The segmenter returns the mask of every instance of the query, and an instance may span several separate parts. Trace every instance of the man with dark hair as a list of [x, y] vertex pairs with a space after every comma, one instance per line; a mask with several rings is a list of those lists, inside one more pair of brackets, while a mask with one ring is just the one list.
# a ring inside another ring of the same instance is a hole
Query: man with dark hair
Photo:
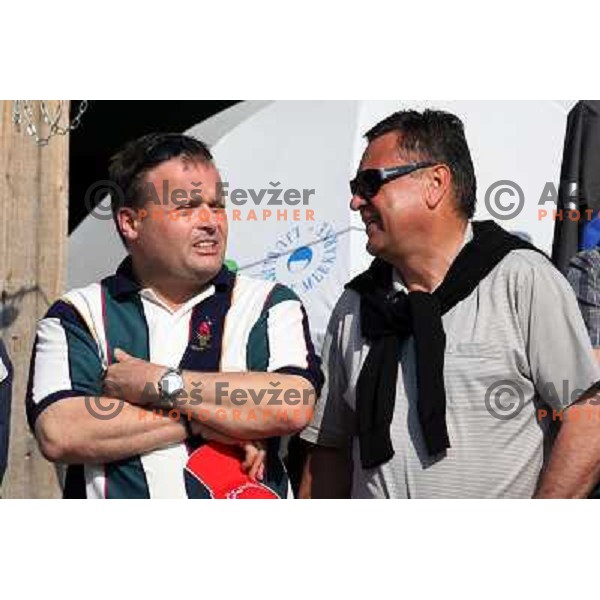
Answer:
[[467, 219], [472, 219], [475, 213], [476, 199], [476, 179], [469, 148], [465, 137], [463, 124], [458, 117], [445, 112], [428, 110], [423, 114], [416, 111], [405, 111], [392, 114], [369, 130], [365, 136], [369, 143], [389, 133], [402, 132], [402, 136], [398, 138], [398, 150], [402, 155], [447, 165], [452, 175], [452, 183], [458, 203], [457, 207]]
[[[115, 221], [129, 254], [114, 275], [85, 288], [71, 291], [53, 305], [38, 326], [32, 361], [27, 406], [28, 417], [44, 455], [52, 461], [68, 464], [64, 497], [103, 498], [215, 498], [288, 497], [288, 478], [281, 462], [279, 437], [300, 430], [308, 421], [323, 378], [312, 346], [305, 310], [295, 293], [282, 286], [232, 274], [224, 265], [228, 229], [220, 175], [205, 144], [180, 134], [151, 134], [129, 144], [111, 160], [110, 172], [114, 185], [113, 205]], [[278, 414], [267, 405], [275, 394], [280, 398]]]
[[109, 167], [109, 177], [114, 186], [114, 193], [111, 199], [111, 207], [117, 230], [124, 243], [126, 242], [119, 226], [118, 217], [120, 210], [125, 207], [143, 211], [148, 202], [153, 201], [156, 205], [162, 201], [160, 194], [165, 190], [158, 190], [144, 177], [150, 170], [164, 162], [176, 157], [187, 163], [196, 162], [207, 164], [211, 163], [213, 158], [209, 148], [201, 141], [191, 137], [173, 133], [151, 133], [128, 143], [116, 154], [112, 157]]
[[[359, 211], [366, 228], [368, 251], [376, 257], [370, 268], [350, 282], [334, 310], [324, 342], [323, 354], [326, 382], [313, 419], [301, 436], [312, 444], [301, 487], [302, 497], [416, 498], [553, 497], [586, 497], [600, 476], [600, 412], [594, 390], [600, 374], [573, 294], [566, 281], [542, 253], [492, 222], [471, 222], [475, 207], [476, 181], [462, 122], [455, 116], [442, 111], [397, 112], [371, 129], [357, 175], [351, 183], [351, 210]], [[544, 462], [552, 421], [561, 425], [548, 460]]]

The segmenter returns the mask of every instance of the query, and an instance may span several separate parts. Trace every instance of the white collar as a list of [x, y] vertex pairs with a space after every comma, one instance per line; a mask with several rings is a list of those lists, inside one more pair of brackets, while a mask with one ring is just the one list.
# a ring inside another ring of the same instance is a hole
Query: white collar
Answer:
[[158, 306], [172, 315], [179, 314], [185, 314], [194, 308], [198, 304], [215, 293], [215, 288], [212, 284], [204, 290], [190, 299], [177, 309], [173, 309], [151, 288], [145, 288], [139, 291], [141, 297]]

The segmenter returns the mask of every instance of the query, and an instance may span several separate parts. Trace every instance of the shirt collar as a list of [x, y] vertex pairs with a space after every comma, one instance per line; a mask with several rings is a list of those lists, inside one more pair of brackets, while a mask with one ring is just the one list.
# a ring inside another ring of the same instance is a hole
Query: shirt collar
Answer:
[[[150, 292], [156, 297], [156, 295], [149, 287], [143, 290], [134, 272], [131, 256], [127, 256], [119, 266], [113, 279], [113, 293], [116, 298], [125, 296], [133, 293]], [[224, 264], [220, 271], [209, 284], [213, 286], [216, 293], [226, 292], [232, 287], [235, 280], [235, 276]], [[202, 292], [193, 298], [201, 296], [206, 292]]]

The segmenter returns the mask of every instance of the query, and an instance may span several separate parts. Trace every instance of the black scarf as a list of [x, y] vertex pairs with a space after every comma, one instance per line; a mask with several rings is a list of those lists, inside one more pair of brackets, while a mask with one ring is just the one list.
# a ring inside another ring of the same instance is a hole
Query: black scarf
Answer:
[[474, 291], [478, 285], [509, 252], [518, 249], [538, 250], [529, 243], [507, 232], [492, 221], [473, 222], [473, 238], [462, 250], [454, 261], [441, 285], [431, 294], [423, 292], [395, 293], [392, 286], [392, 266], [380, 259], [374, 260], [370, 268], [345, 286], [360, 293], [360, 319], [362, 335], [372, 344], [358, 379], [356, 389], [356, 403], [362, 468], [374, 468], [389, 461], [395, 455], [389, 432], [395, 404], [396, 386], [401, 343], [413, 334], [415, 339], [418, 398], [417, 411], [428, 454], [434, 456], [444, 452], [450, 445], [446, 422], [446, 398], [444, 380], [445, 333], [442, 322], [442, 316]]

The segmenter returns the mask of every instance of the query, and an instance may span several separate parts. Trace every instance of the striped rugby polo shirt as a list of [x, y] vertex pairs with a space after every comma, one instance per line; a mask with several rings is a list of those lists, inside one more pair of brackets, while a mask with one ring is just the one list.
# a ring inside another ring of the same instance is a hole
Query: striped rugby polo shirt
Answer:
[[[31, 364], [26, 406], [29, 423], [33, 429], [37, 417], [50, 405], [64, 398], [101, 395], [102, 374], [118, 346], [134, 356], [156, 363], [199, 372], [257, 371], [300, 375], [309, 380], [319, 394], [323, 382], [320, 364], [311, 341], [307, 315], [301, 302], [291, 290], [281, 285], [233, 274], [224, 266], [208, 288], [173, 313], [150, 289], [141, 289], [133, 276], [131, 260], [127, 257], [114, 275], [87, 287], [69, 292], [54, 304], [38, 325]], [[185, 466], [190, 454], [203, 443], [200, 437], [110, 464], [68, 465], [63, 489], [65, 498], [210, 498], [212, 494], [186, 471]], [[280, 455], [280, 438], [273, 438], [267, 441], [266, 475], [263, 483], [282, 498], [291, 496], [291, 489]]]

